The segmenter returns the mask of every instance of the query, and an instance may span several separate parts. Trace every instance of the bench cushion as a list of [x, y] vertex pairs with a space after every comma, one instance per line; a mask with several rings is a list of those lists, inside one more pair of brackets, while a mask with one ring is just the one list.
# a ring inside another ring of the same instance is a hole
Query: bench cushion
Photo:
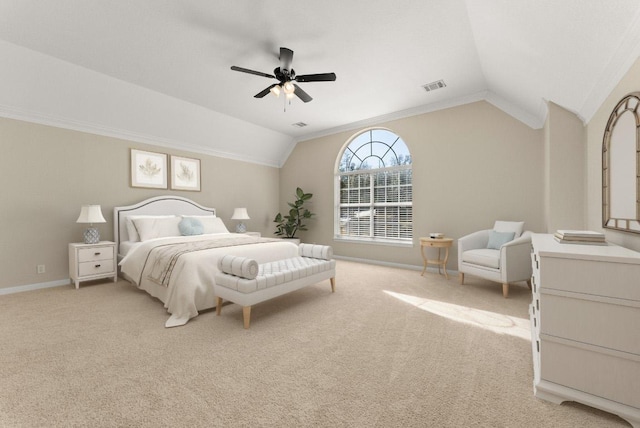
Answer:
[[331, 260], [333, 256], [332, 247], [324, 245], [310, 244], [301, 243], [299, 246], [299, 255], [305, 257], [309, 257], [318, 259]]
[[259, 265], [259, 270], [257, 276], [252, 279], [245, 278], [228, 274], [223, 271], [216, 275], [216, 285], [235, 290], [242, 293], [251, 293], [258, 290], [275, 286], [301, 278], [322, 272], [335, 269], [335, 260], [326, 260], [300, 256]]
[[233, 255], [225, 255], [218, 259], [218, 269], [222, 272], [248, 279], [255, 279], [259, 272], [259, 264], [254, 260], [249, 258], [232, 256]]

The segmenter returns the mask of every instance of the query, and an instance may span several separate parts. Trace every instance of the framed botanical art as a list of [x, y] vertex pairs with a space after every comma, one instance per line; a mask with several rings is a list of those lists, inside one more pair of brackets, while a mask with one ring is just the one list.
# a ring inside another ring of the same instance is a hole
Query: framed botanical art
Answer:
[[200, 191], [200, 160], [198, 159], [175, 156], [171, 156], [171, 189], [176, 190]]
[[167, 159], [167, 154], [131, 149], [131, 186], [135, 187], [152, 188], [167, 189], [168, 168]]

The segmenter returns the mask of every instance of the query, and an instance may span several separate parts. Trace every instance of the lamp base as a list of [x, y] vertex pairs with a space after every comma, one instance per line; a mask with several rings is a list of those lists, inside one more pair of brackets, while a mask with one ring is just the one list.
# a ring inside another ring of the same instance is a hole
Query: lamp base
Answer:
[[99, 233], [97, 229], [92, 227], [90, 227], [85, 230], [83, 237], [84, 235], [84, 243], [87, 244], [94, 244], [99, 242], [100, 241], [100, 237]]
[[246, 225], [244, 223], [240, 222], [236, 227], [236, 233], [245, 233], [246, 231]]

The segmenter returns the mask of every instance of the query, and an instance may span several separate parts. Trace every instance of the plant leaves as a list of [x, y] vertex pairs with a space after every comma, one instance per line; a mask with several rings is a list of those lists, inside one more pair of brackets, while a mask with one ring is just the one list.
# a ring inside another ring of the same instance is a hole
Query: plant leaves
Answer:
[[296, 196], [297, 198], [295, 202], [287, 202], [287, 204], [290, 208], [288, 215], [283, 215], [279, 212], [273, 221], [277, 223], [275, 235], [280, 236], [285, 236], [289, 238], [294, 238], [297, 231], [300, 230], [307, 230], [306, 226], [301, 223], [302, 219], [311, 218], [314, 214], [307, 209], [303, 207], [304, 202], [310, 199], [314, 195], [311, 193], [305, 193], [299, 186], [296, 190]]

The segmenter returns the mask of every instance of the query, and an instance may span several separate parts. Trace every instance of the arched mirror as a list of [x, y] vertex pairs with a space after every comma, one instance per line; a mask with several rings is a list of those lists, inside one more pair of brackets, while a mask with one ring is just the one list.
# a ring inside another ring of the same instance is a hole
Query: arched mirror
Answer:
[[638, 109], [640, 105], [640, 92], [633, 92], [624, 97], [616, 106], [610, 116], [604, 133], [602, 162], [603, 166], [602, 176], [603, 192], [603, 227], [617, 230], [640, 233], [640, 118]]

